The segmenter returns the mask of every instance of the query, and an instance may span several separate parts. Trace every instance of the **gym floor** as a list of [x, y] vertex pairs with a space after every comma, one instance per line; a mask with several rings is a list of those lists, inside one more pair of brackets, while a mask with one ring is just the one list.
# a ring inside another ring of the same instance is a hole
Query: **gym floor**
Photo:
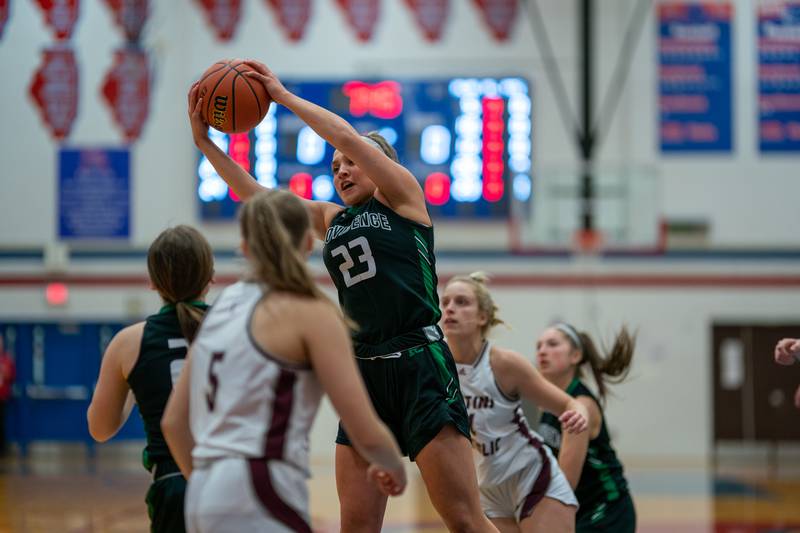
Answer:
[[[150, 479], [138, 461], [140, 449], [131, 445], [107, 446], [99, 450], [94, 458], [89, 457], [82, 446], [60, 445], [35, 448], [25, 460], [13, 454], [0, 462], [0, 532], [29, 533], [59, 532], [68, 533], [127, 533], [146, 531], [148, 526], [144, 497]], [[735, 460], [713, 472], [702, 466], [638, 464], [628, 461], [626, 465], [636, 504], [640, 533], [777, 533], [800, 532], [800, 469], [781, 466], [777, 469], [755, 463], [746, 468], [743, 461]], [[429, 502], [416, 469], [409, 465], [410, 484], [405, 494], [389, 503], [383, 531], [397, 533], [424, 532], [437, 533], [446, 531]], [[311, 493], [314, 531], [325, 533], [338, 531], [338, 511], [332, 463], [318, 461], [312, 464]]]

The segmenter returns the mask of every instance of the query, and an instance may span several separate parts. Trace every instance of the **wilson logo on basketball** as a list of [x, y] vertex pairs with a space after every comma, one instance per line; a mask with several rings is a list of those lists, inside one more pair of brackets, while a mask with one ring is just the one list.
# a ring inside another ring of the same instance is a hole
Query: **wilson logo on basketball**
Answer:
[[211, 120], [210, 124], [217, 128], [221, 128], [224, 124], [226, 120], [226, 115], [228, 103], [228, 96], [215, 96], [212, 113], [210, 119]]

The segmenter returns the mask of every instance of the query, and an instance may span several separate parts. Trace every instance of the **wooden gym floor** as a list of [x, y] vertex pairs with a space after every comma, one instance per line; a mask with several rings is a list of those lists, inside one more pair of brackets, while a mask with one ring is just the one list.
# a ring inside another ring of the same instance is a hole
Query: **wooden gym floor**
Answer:
[[[38, 533], [51, 532], [76, 533], [129, 533], [146, 531], [148, 523], [143, 499], [149, 482], [148, 476], [139, 464], [140, 448], [127, 445], [113, 449], [103, 448], [94, 459], [89, 459], [81, 446], [53, 446], [35, 451], [25, 460], [15, 456], [0, 460], [0, 532]], [[639, 533], [777, 533], [800, 532], [800, 471], [781, 468], [770, 476], [766, 467], [728, 467], [713, 473], [702, 467], [659, 467], [630, 464], [628, 470], [639, 517]], [[397, 533], [417, 532], [436, 533], [445, 531], [429, 502], [415, 468], [409, 465], [410, 487], [403, 496], [390, 502], [383, 531]], [[317, 461], [312, 465], [314, 476], [311, 481], [313, 525], [316, 532], [325, 533], [338, 531], [338, 510], [332, 464]]]

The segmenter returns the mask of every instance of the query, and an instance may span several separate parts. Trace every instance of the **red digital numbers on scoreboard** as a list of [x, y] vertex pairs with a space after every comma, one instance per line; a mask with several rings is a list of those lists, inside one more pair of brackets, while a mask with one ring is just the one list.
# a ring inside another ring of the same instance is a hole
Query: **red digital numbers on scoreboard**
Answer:
[[503, 178], [505, 169], [503, 158], [505, 147], [503, 138], [504, 130], [504, 111], [505, 105], [503, 99], [499, 97], [485, 97], [482, 102], [483, 118], [482, 140], [483, 144], [483, 198], [489, 202], [498, 202], [504, 195], [504, 182]]
[[349, 81], [344, 84], [342, 88], [343, 93], [349, 98], [349, 112], [356, 117], [360, 117], [369, 114], [378, 118], [387, 119], [392, 119], [397, 117], [402, 113], [403, 107], [400, 84], [393, 81], [384, 81], [373, 84], [360, 81]]

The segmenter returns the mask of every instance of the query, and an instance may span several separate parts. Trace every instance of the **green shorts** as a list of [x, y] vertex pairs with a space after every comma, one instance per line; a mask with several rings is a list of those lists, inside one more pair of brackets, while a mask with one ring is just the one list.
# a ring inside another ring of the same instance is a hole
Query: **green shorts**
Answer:
[[630, 494], [626, 492], [620, 499], [612, 502], [603, 502], [586, 508], [581, 506], [576, 522], [576, 533], [600, 533], [604, 532], [625, 533], [636, 533], [636, 514], [634, 505]]
[[187, 483], [183, 476], [178, 471], [170, 473], [158, 475], [156, 480], [151, 484], [145, 499], [151, 524], [151, 533], [181, 533], [185, 532], [184, 515], [184, 500]]
[[[403, 454], [408, 456], [413, 461], [417, 455], [447, 424], [451, 424], [468, 439], [470, 438], [468, 416], [460, 388], [456, 366], [446, 343], [442, 339], [397, 352], [384, 358], [360, 359], [356, 360], [373, 405], [382, 421], [386, 424], [396, 439]], [[340, 422], [336, 443], [350, 446], [351, 443]]]

